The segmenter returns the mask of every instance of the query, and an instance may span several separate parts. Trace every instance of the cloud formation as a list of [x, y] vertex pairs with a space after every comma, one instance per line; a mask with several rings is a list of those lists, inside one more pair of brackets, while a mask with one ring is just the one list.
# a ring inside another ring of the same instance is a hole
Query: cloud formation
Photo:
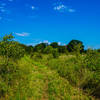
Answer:
[[35, 6], [31, 6], [31, 9], [34, 10], [35, 10]]
[[60, 2], [58, 3], [56, 3], [53, 8], [55, 11], [63, 12], [67, 12], [72, 13], [76, 11], [76, 10], [71, 8], [66, 5], [65, 5]]
[[24, 37], [29, 36], [29, 33], [25, 32], [21, 32], [23, 33], [14, 33], [18, 36]]
[[76, 11], [75, 9], [68, 9], [68, 11], [72, 13]]
[[6, 0], [0, 0], [0, 22], [3, 22], [11, 20], [9, 18], [10, 15], [9, 15], [11, 11], [8, 9], [11, 3], [9, 3], [13, 1], [14, 0], [10, 0], [4, 1]]
[[61, 11], [66, 9], [66, 6], [62, 4], [62, 5], [55, 6], [54, 9], [55, 10]]
[[[39, 11], [41, 11], [40, 7], [42, 6], [37, 5], [36, 6], [34, 1], [31, 2], [31, 0], [26, 0], [24, 1], [22, 7], [21, 5], [21, 9], [20, 11], [18, 5], [17, 7], [16, 5], [15, 8], [16, 6], [17, 11], [18, 12], [14, 13], [15, 11], [14, 10], [16, 9], [12, 9], [14, 6], [14, 3], [16, 3], [16, 4], [17, 5], [17, 2], [19, 4], [17, 1], [20, 1], [18, 0], [0, 0], [0, 22], [3, 22], [12, 21], [13, 19], [12, 15], [15, 16], [19, 15], [18, 16], [26, 15], [28, 17], [26, 18], [32, 19], [37, 18], [39, 15]], [[76, 12], [76, 10], [66, 5], [63, 1], [59, 0], [57, 1], [59, 2], [53, 3], [54, 4], [49, 6], [52, 6], [51, 10], [53, 10], [59, 13], [59, 12], [62, 13], [72, 13]]]

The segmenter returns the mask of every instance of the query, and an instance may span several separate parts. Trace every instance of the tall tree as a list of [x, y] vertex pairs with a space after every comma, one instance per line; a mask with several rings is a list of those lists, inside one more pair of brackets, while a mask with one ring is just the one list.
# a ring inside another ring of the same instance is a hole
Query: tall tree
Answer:
[[54, 42], [49, 45], [52, 46], [54, 48], [58, 48], [58, 46], [59, 46], [57, 42]]
[[8, 61], [9, 58], [13, 58], [16, 59], [21, 57], [24, 56], [24, 50], [20, 45], [18, 42], [14, 41], [13, 42], [13, 38], [14, 38], [12, 34], [11, 34], [4, 36], [0, 41], [0, 55], [6, 58], [7, 58]]
[[46, 48], [48, 44], [46, 43], [41, 43], [39, 44], [34, 47], [34, 51], [39, 52], [43, 52], [45, 48]]
[[71, 40], [67, 46], [68, 51], [71, 52], [83, 52], [84, 51], [84, 47], [83, 42], [82, 42], [78, 40], [72, 40], [72, 42]]

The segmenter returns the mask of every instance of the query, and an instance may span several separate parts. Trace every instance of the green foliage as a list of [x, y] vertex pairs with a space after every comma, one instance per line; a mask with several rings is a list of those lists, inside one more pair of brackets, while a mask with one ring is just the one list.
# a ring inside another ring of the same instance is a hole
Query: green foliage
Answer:
[[84, 46], [82, 42], [78, 40], [74, 40], [70, 41], [70, 42], [67, 46], [68, 51], [71, 52], [83, 52], [84, 50]]
[[75, 85], [79, 82], [78, 81], [79, 76], [78, 78], [79, 73], [78, 75], [79, 69], [78, 70], [79, 66], [76, 65], [75, 67], [74, 63], [76, 63], [75, 59], [73, 58], [72, 58], [68, 60], [63, 60], [63, 63], [62, 60], [58, 59], [59, 60], [55, 59], [51, 60], [48, 62], [48, 66], [52, 69], [58, 70], [57, 71], [61, 77], [63, 77], [67, 79], [70, 83], [70, 84]]
[[33, 53], [34, 49], [33, 46], [27, 46], [26, 49], [25, 49], [28, 54], [29, 54]]
[[24, 49], [18, 44], [20, 43], [14, 42], [8, 42], [10, 43], [1, 42], [0, 45], [1, 46], [0, 49], [0, 55], [2, 56], [6, 56], [4, 57], [8, 58], [18, 59], [24, 56]]
[[42, 63], [46, 65], [53, 70], [56, 70], [59, 74], [60, 76], [69, 81], [69, 83], [73, 86], [78, 87], [82, 89], [87, 93], [90, 95], [92, 95], [100, 98], [100, 94], [99, 96], [100, 90], [100, 54], [98, 54], [98, 52], [94, 50], [89, 50], [86, 55], [81, 55], [78, 57], [74, 55], [61, 56], [57, 59], [49, 59], [48, 61], [46, 60], [43, 62]]
[[13, 37], [11, 34], [9, 35], [4, 36], [2, 41], [0, 43], [0, 55], [6, 57], [8, 59], [9, 58], [18, 59], [24, 56], [24, 50], [20, 45], [18, 42], [12, 41]]
[[[6, 64], [2, 62], [2, 65], [1, 63], [0, 67], [2, 74], [0, 74], [0, 95], [1, 95], [0, 99], [3, 98], [5, 100], [45, 100], [45, 99], [49, 100], [53, 99], [54, 100], [67, 100], [69, 98], [73, 100], [73, 96], [75, 96], [76, 100], [81, 98], [81, 96], [84, 98], [88, 97], [84, 95], [83, 95], [82, 91], [77, 90], [79, 89], [74, 89], [69, 83], [66, 79], [64, 79], [61, 77], [59, 75], [56, 71], [51, 70], [45, 66], [41, 65], [41, 64], [34, 61], [27, 56], [26, 56], [20, 60], [16, 63], [12, 61], [7, 65], [4, 65]], [[82, 100], [86, 100], [84, 99], [82, 99]]]
[[54, 48], [58, 48], [58, 46], [59, 46], [57, 42], [54, 42], [49, 45], [52, 46]]
[[48, 46], [44, 49], [44, 53], [49, 54], [53, 52], [53, 50], [52, 46]]
[[34, 47], [34, 52], [39, 52], [43, 53], [44, 50], [48, 44], [46, 43], [41, 43], [37, 45]]
[[65, 46], [59, 46], [58, 49], [59, 53], [66, 53], [67, 51], [67, 47]]
[[54, 58], [58, 58], [59, 56], [59, 54], [58, 49], [53, 49], [52, 54]]
[[27, 46], [23, 44], [20, 44], [21, 47], [25, 49], [25, 53], [28, 54], [32, 54], [34, 51], [34, 47], [32, 46]]
[[[39, 44], [34, 47], [32, 46], [27, 46], [14, 41], [13, 42], [13, 37], [12, 34], [8, 35], [7, 35], [1, 39], [0, 44], [0, 100], [97, 100], [90, 96], [96, 96], [94, 97], [100, 98], [100, 54], [98, 50], [95, 50], [89, 49], [83, 54], [80, 53], [84, 50], [83, 42], [76, 40], [72, 40], [68, 45], [66, 50], [66, 46], [59, 46], [57, 42], [51, 43], [51, 45], [44, 43]], [[27, 53], [27, 56], [23, 55]], [[72, 54], [75, 53], [74, 55]]]
[[85, 66], [91, 70], [94, 71], [100, 70], [100, 61], [99, 63], [100, 59], [100, 55], [96, 50], [88, 49], [87, 52], [87, 54], [84, 61]]
[[9, 41], [13, 41], [11, 40], [15, 37], [11, 34], [7, 35], [5, 35], [2, 40], [3, 41], [8, 42]]
[[48, 54], [47, 59], [48, 60], [49, 60], [53, 59], [53, 55], [52, 54]]
[[35, 53], [31, 54], [31, 58], [35, 60], [36, 61], [40, 60], [41, 58], [42, 60], [42, 54], [41, 53], [33, 52]]
[[[22, 59], [20, 60], [16, 63], [14, 61], [10, 61], [7, 65], [5, 62], [1, 62], [0, 60], [0, 74], [1, 72], [0, 76], [0, 100], [1, 100], [1, 98], [4, 98], [4, 100], [25, 100], [25, 99], [27, 100], [27, 98], [33, 98], [33, 96], [36, 100], [36, 96], [35, 98], [36, 94], [38, 99], [39, 96], [40, 95], [35, 93], [38, 91], [37, 87], [39, 85], [35, 80], [34, 82], [35, 72], [33, 75], [33, 68], [32, 64], [28, 63], [25, 59]], [[38, 85], [34, 87], [32, 86], [36, 85], [36, 84]], [[42, 84], [41, 86], [43, 86]]]
[[16, 66], [13, 65], [13, 63], [10, 63], [6, 64], [5, 62], [2, 64], [0, 64], [0, 96], [4, 96], [8, 93], [10, 92], [10, 88], [14, 83], [15, 85], [15, 74], [17, 70], [18, 70]]

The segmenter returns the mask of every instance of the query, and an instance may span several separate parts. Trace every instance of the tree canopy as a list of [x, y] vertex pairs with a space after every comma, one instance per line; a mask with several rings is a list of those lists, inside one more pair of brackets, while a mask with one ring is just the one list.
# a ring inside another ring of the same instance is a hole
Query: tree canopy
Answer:
[[72, 40], [72, 42], [71, 40], [67, 46], [68, 51], [71, 52], [78, 52], [76, 51], [83, 52], [84, 51], [84, 47], [83, 42], [82, 42], [78, 40]]

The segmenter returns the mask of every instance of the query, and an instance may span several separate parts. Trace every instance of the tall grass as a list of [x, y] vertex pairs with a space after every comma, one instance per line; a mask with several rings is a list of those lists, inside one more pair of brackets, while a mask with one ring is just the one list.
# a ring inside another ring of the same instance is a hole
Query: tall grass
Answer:
[[60, 76], [69, 81], [69, 83], [73, 86], [81, 89], [85, 92], [90, 95], [95, 96], [99, 98], [100, 96], [100, 90], [99, 92], [100, 88], [100, 54], [95, 51], [91, 51], [86, 54], [82, 55], [78, 55], [78, 57], [74, 55], [70, 55], [68, 56], [69, 55], [65, 56], [67, 55], [62, 55], [58, 58], [56, 59], [52, 58], [50, 59], [46, 59], [50, 56], [48, 55], [47, 55], [40, 60], [38, 61], [43, 64], [44, 64], [50, 68], [51, 69], [57, 71]]
[[[74, 87], [70, 84], [68, 80], [60, 76], [60, 75], [56, 70], [52, 70], [48, 67], [44, 65], [39, 62], [35, 61], [34, 60], [29, 58], [28, 56], [24, 56], [23, 58], [15, 62], [14, 61], [10, 61], [9, 65], [5, 66], [5, 68], [3, 64], [0, 64], [0, 70], [4, 68], [4, 72], [3, 70], [1, 75], [0, 73], [0, 91], [1, 97], [0, 95], [0, 100], [88, 100], [90, 97], [86, 95], [79, 89]], [[6, 74], [5, 72], [6, 70]], [[5, 82], [4, 80], [5, 78]]]

